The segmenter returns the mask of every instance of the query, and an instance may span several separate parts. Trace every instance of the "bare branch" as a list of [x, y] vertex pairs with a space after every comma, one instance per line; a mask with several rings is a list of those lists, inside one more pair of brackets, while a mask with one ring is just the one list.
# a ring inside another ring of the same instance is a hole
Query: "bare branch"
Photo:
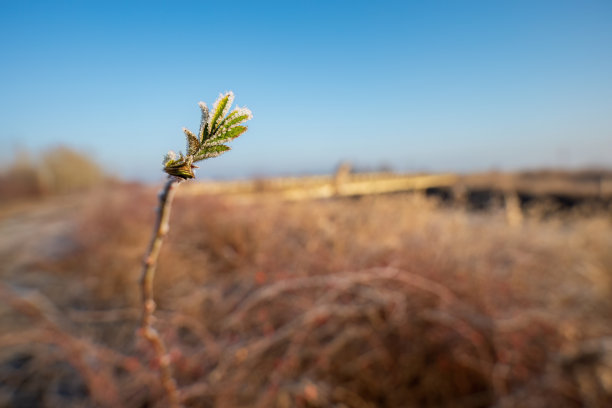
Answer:
[[153, 286], [158, 256], [165, 236], [168, 232], [171, 206], [177, 186], [183, 179], [171, 175], [159, 195], [159, 205], [157, 209], [157, 216], [150, 245], [143, 261], [143, 268], [140, 282], [142, 295], [142, 309], [141, 334], [151, 345], [159, 364], [160, 378], [170, 407], [177, 408], [181, 406], [179, 399], [177, 386], [172, 374], [171, 362], [166, 347], [157, 330], [153, 327], [154, 313], [156, 306], [154, 299], [154, 290]]

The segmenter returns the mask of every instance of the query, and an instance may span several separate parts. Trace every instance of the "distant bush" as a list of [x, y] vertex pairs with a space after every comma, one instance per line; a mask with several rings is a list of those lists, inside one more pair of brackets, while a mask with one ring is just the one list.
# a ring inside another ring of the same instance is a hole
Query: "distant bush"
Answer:
[[[440, 207], [418, 195], [395, 195], [363, 198], [284, 202], [263, 196], [249, 200], [183, 194], [181, 189], [173, 205], [172, 226], [162, 248], [155, 283], [157, 327], [167, 346], [184, 407], [333, 407], [540, 408], [612, 407], [612, 227], [606, 218], [542, 220], [528, 219], [519, 226], [509, 227], [503, 213], [469, 213], [459, 209]], [[111, 407], [169, 407], [155, 371], [157, 364], [147, 343], [134, 340], [134, 332], [141, 322], [141, 296], [135, 289], [139, 272], [133, 266], [141, 259], [155, 214], [141, 209], [154, 207], [156, 196], [153, 188], [120, 186], [75, 197], [70, 207], [47, 218], [22, 217], [0, 253], [0, 393], [0, 406]], [[62, 220], [73, 223], [67, 236], [50, 227]], [[47, 254], [45, 242], [67, 244], [67, 250]]]
[[5, 168], [0, 171], [0, 200], [5, 201], [13, 198], [26, 197], [32, 197], [40, 194], [40, 185], [39, 174], [29, 156], [26, 152], [21, 152], [16, 155], [16, 159]]
[[39, 158], [35, 160], [26, 152], [19, 153], [16, 159], [0, 172], [0, 197], [3, 201], [15, 199], [38, 197], [49, 194], [57, 194], [87, 189], [100, 184], [106, 179], [102, 170], [92, 159], [81, 153], [66, 147], [60, 146], [43, 152]]
[[104, 179], [104, 175], [100, 167], [87, 156], [65, 147], [59, 147], [43, 153], [38, 170], [43, 189], [53, 193], [60, 193], [88, 188], [101, 183]]

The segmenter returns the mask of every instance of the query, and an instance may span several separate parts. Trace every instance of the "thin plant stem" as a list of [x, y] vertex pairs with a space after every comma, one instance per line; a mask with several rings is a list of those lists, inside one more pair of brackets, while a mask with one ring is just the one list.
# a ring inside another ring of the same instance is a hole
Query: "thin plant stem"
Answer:
[[181, 406], [176, 382], [173, 377], [171, 363], [166, 347], [157, 330], [153, 327], [154, 313], [156, 306], [154, 299], [154, 279], [158, 256], [165, 236], [169, 229], [169, 220], [172, 202], [177, 188], [182, 179], [174, 176], [170, 176], [164, 187], [160, 192], [155, 225], [149, 247], [143, 261], [143, 268], [140, 282], [142, 297], [142, 310], [141, 331], [142, 335], [150, 344], [158, 361], [159, 367], [160, 379], [171, 408], [180, 408]]
[[142, 318], [140, 331], [142, 335], [150, 344], [159, 363], [159, 371], [161, 382], [168, 400], [168, 406], [172, 408], [181, 408], [177, 385], [172, 374], [171, 360], [166, 348], [157, 330], [153, 327], [154, 313], [156, 305], [154, 299], [154, 277], [159, 254], [164, 238], [168, 231], [170, 211], [176, 188], [181, 181], [194, 178], [195, 162], [218, 156], [230, 150], [230, 146], [223, 144], [236, 138], [247, 131], [247, 126], [240, 125], [252, 118], [251, 110], [244, 108], [236, 108], [230, 112], [230, 108], [234, 99], [234, 95], [231, 91], [219, 96], [215, 102], [212, 113], [204, 102], [198, 103], [202, 112], [200, 129], [196, 134], [183, 127], [186, 136], [187, 146], [186, 156], [179, 152], [178, 156], [170, 150], [164, 158], [164, 171], [170, 176], [159, 196], [159, 205], [157, 211], [157, 216], [150, 245], [143, 261], [143, 266], [140, 284], [142, 293]]

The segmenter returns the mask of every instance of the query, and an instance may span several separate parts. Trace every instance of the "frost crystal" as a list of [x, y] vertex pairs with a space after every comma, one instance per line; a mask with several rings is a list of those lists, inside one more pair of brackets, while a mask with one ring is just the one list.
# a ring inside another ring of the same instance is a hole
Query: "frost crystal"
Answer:
[[185, 155], [171, 151], [164, 157], [164, 171], [170, 175], [186, 179], [194, 177], [193, 169], [198, 167], [192, 163], [202, 160], [215, 157], [231, 149], [224, 144], [238, 137], [246, 131], [248, 127], [240, 125], [252, 118], [252, 114], [249, 109], [236, 107], [230, 112], [234, 99], [234, 93], [230, 91], [219, 95], [210, 111], [204, 102], [198, 102], [202, 114], [200, 128], [197, 136], [188, 129], [183, 128], [187, 141], [187, 151]]
[[164, 157], [163, 162], [164, 165], [169, 162], [172, 161], [176, 160], [176, 154], [174, 151], [170, 150]]
[[198, 137], [201, 141], [202, 140], [204, 132], [205, 127], [209, 120], [210, 113], [208, 108], [206, 104], [203, 102], [199, 102], [199, 106], [200, 106], [202, 112], [200, 128], [199, 130]]

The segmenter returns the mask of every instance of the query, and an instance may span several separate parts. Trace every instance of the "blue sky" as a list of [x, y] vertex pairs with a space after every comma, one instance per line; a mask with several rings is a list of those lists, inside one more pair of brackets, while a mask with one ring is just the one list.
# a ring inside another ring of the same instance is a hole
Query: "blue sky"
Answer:
[[17, 147], [37, 151], [62, 143], [91, 153], [107, 170], [130, 179], [160, 180], [161, 158], [167, 150], [185, 149], [181, 126], [197, 130], [199, 118], [198, 100], [212, 103], [220, 92], [234, 90], [237, 105], [250, 107], [254, 115], [247, 133], [232, 143], [233, 150], [219, 158], [202, 163], [198, 178], [331, 172], [340, 161], [348, 160], [361, 167], [374, 168], [385, 164], [406, 171], [468, 171], [563, 166], [612, 165], [612, 1], [555, 1], [244, 1], [221, 2], [155, 1], [0, 1], [0, 156], [9, 160]]

